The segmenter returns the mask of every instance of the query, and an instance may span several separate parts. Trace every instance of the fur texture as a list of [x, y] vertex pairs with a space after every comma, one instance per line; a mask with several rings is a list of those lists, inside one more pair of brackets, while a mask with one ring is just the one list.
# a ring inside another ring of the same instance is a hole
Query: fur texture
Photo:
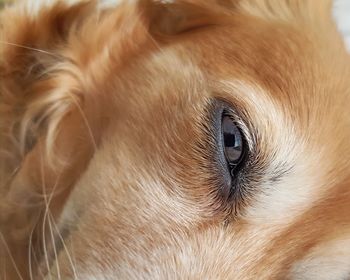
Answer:
[[[141, 0], [124, 2], [116, 6], [96, 1], [68, 2], [59, 1], [34, 7], [27, 2], [20, 2], [1, 11], [0, 22], [0, 276], [7, 279], [322, 279], [344, 279], [350, 275], [350, 178], [349, 57], [330, 15], [330, 1], [297, 0], [212, 0], [160, 1]], [[224, 100], [238, 110], [251, 137], [247, 140], [253, 159], [244, 177], [243, 201], [228, 201], [219, 196], [220, 178], [216, 175], [212, 149], [216, 149], [210, 117], [214, 99]]]

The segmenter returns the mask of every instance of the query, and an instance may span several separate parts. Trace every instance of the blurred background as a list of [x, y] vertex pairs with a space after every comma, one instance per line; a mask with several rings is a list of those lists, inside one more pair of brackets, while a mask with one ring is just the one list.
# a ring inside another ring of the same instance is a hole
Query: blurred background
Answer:
[[341, 31], [344, 36], [345, 41], [348, 49], [350, 52], [350, 0], [334, 0], [333, 14], [334, 14], [335, 19], [337, 22], [339, 30]]

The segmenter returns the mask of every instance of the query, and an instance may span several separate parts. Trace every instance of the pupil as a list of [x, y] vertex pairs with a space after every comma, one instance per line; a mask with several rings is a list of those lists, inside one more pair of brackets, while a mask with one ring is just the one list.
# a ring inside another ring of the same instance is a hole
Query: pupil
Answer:
[[226, 133], [224, 131], [224, 139], [225, 147], [235, 147], [236, 145], [236, 138], [234, 134]]
[[239, 130], [230, 117], [224, 115], [222, 123], [223, 129], [222, 127], [223, 132], [224, 152], [228, 163], [233, 164], [237, 164], [239, 161], [241, 157], [242, 153], [242, 139], [241, 134]]

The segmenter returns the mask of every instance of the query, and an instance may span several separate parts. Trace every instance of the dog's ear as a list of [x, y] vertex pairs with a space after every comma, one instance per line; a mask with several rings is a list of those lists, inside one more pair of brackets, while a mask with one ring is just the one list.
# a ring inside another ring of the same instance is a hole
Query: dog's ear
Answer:
[[[71, 6], [59, 2], [52, 6], [44, 6], [37, 11], [33, 10], [26, 4], [7, 8], [1, 12], [0, 55], [0, 92], [1, 102], [0, 106], [1, 148], [10, 151], [12, 156], [16, 153], [10, 142], [16, 142], [15, 146], [20, 147], [21, 156], [25, 155], [43, 133], [44, 124], [51, 122], [47, 131], [52, 136], [54, 129], [73, 103], [76, 103], [78, 87], [76, 79], [68, 72], [74, 70], [65, 65], [60, 51], [71, 35], [75, 33], [93, 11], [93, 4], [85, 2]], [[51, 75], [64, 71], [68, 75]], [[54, 80], [53, 76], [61, 76]], [[7, 139], [10, 134], [12, 139]], [[61, 82], [64, 86], [58, 86]], [[73, 87], [75, 92], [70, 91]]]
[[166, 36], [176, 35], [191, 31], [216, 24], [221, 18], [221, 22], [225, 17], [225, 14], [230, 14], [230, 12], [222, 6], [218, 4], [216, 0], [202, 1], [183, 1], [183, 0], [171, 2], [166, 2], [147, 0], [141, 0], [139, 6], [142, 15], [146, 15], [145, 18], [149, 25], [149, 30], [151, 34]]
[[[74, 5], [67, 5], [61, 0], [57, 4], [44, 6], [37, 10], [32, 10], [25, 1], [12, 7], [5, 8], [0, 15], [0, 228], [15, 258], [26, 258], [21, 248], [25, 247], [25, 241], [40, 217], [44, 205], [49, 203], [53, 218], [60, 210], [60, 206], [69, 192], [69, 188], [78, 178], [92, 154], [98, 137], [95, 127], [101, 127], [95, 123], [96, 118], [90, 118], [94, 113], [92, 103], [84, 100], [85, 94], [79, 68], [70, 61], [65, 45], [92, 16], [96, 8], [92, 0]], [[5, 255], [7, 250], [0, 246], [0, 259], [11, 259]], [[15, 270], [12, 265], [5, 262], [5, 266], [10, 270]]]
[[296, 25], [300, 24], [308, 28], [313, 28], [318, 30], [330, 30], [334, 32], [335, 25], [332, 19], [332, 0], [319, 1], [307, 0], [297, 0], [293, 1], [285, 0], [259, 0], [255, 1], [243, 0], [183, 0], [167, 2], [163, 1], [141, 0], [140, 5], [143, 14], [147, 15], [147, 19], [150, 25], [149, 29], [152, 34], [171, 35], [175, 35], [212, 25], [221, 24], [233, 17], [238, 15], [244, 15], [251, 16], [276, 23]]

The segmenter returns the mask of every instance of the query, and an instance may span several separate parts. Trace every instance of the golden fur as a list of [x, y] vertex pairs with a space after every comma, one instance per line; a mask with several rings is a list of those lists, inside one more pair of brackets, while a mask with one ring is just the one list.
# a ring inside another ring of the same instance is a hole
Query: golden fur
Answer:
[[[101, 7], [99, 2], [85, 1], [72, 5], [59, 1], [55, 4], [47, 4], [34, 11], [29, 8], [29, 2], [20, 2], [1, 11], [0, 18], [0, 262], [0, 278], [13, 279], [278, 279], [346, 279], [350, 274], [350, 177], [349, 57], [330, 15], [331, 1], [288, 0], [189, 0], [172, 3], [141, 0], [134, 3], [125, 2], [115, 7]], [[237, 108], [247, 121], [253, 136], [248, 142], [258, 150], [248, 194], [243, 204], [232, 205], [217, 194], [218, 182], [208, 147], [214, 143], [208, 131], [210, 104], [214, 98], [223, 99]]]

